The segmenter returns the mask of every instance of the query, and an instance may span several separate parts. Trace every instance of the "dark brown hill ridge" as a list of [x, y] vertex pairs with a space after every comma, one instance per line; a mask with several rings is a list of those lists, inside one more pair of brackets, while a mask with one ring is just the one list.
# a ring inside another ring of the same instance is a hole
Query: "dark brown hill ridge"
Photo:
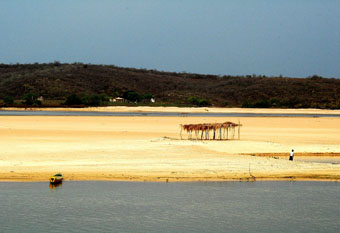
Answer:
[[[105, 94], [109, 96], [121, 96], [128, 91], [134, 91], [141, 95], [150, 94], [156, 98], [156, 104], [185, 106], [186, 105], [206, 105], [236, 107], [276, 107], [305, 108], [311, 107], [316, 108], [340, 108], [340, 79], [323, 78], [318, 76], [306, 78], [268, 77], [260, 76], [222, 76], [167, 72], [141, 69], [127, 68], [105, 65], [94, 65], [77, 63], [73, 64], [62, 64], [57, 62], [49, 64], [20, 64], [14, 65], [0, 64], [0, 99], [4, 99], [9, 96], [15, 99], [23, 99], [24, 93], [34, 93], [42, 96], [46, 99], [55, 99], [64, 100], [72, 94], [83, 95]], [[196, 100], [207, 100], [202, 102]]]

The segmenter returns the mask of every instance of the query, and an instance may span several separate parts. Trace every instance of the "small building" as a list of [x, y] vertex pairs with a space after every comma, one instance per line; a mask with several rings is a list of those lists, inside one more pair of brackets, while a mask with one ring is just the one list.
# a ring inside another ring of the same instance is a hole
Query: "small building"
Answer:
[[42, 96], [40, 96], [36, 99], [42, 102], [44, 101], [44, 97]]
[[115, 98], [111, 98], [110, 97], [109, 102], [125, 102], [125, 99], [121, 97], [117, 97]]

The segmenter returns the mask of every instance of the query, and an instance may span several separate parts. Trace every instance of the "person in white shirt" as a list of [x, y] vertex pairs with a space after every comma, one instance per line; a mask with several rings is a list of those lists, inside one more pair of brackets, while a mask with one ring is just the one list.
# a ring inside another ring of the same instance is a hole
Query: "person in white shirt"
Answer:
[[290, 155], [289, 160], [292, 161], [293, 161], [294, 154], [294, 150], [292, 149], [290, 153]]

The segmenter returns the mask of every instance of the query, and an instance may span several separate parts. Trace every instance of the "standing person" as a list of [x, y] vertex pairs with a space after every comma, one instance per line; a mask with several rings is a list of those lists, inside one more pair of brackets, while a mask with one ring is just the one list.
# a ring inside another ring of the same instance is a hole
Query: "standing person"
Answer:
[[289, 160], [292, 161], [293, 161], [294, 154], [294, 150], [292, 149], [290, 153], [290, 155]]

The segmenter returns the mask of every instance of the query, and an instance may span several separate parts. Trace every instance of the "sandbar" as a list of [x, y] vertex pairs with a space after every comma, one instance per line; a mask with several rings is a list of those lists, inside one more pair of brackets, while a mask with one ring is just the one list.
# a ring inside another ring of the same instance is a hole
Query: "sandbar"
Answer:
[[[150, 181], [170, 182], [178, 181], [277, 180], [316, 180], [339, 181], [340, 177], [340, 139], [340, 118], [336, 117], [309, 118], [303, 117], [190, 117], [180, 116], [176, 117], [116, 116], [0, 116], [0, 181], [48, 181], [48, 177], [58, 172], [62, 172], [66, 180], [93, 180]], [[184, 132], [180, 139], [180, 124], [219, 123], [226, 121], [238, 122], [242, 124], [240, 140], [189, 140]], [[298, 112], [339, 114], [337, 111], [325, 110], [307, 110], [303, 111], [291, 110], [274, 110], [270, 112], [289, 113]], [[161, 111], [150, 107], [130, 109], [126, 107], [120, 107], [114, 111]], [[296, 152], [294, 162], [288, 161], [289, 152], [292, 148]], [[185, 112], [194, 112], [189, 109], [174, 108], [170, 111]], [[333, 162], [319, 162], [318, 158], [328, 158], [331, 157]], [[228, 111], [242, 111], [242, 109], [232, 110]], [[206, 111], [204, 107], [198, 111]], [[211, 112], [218, 110], [207, 109]], [[104, 111], [113, 111], [111, 108]], [[252, 112], [261, 112], [259, 109]]]

